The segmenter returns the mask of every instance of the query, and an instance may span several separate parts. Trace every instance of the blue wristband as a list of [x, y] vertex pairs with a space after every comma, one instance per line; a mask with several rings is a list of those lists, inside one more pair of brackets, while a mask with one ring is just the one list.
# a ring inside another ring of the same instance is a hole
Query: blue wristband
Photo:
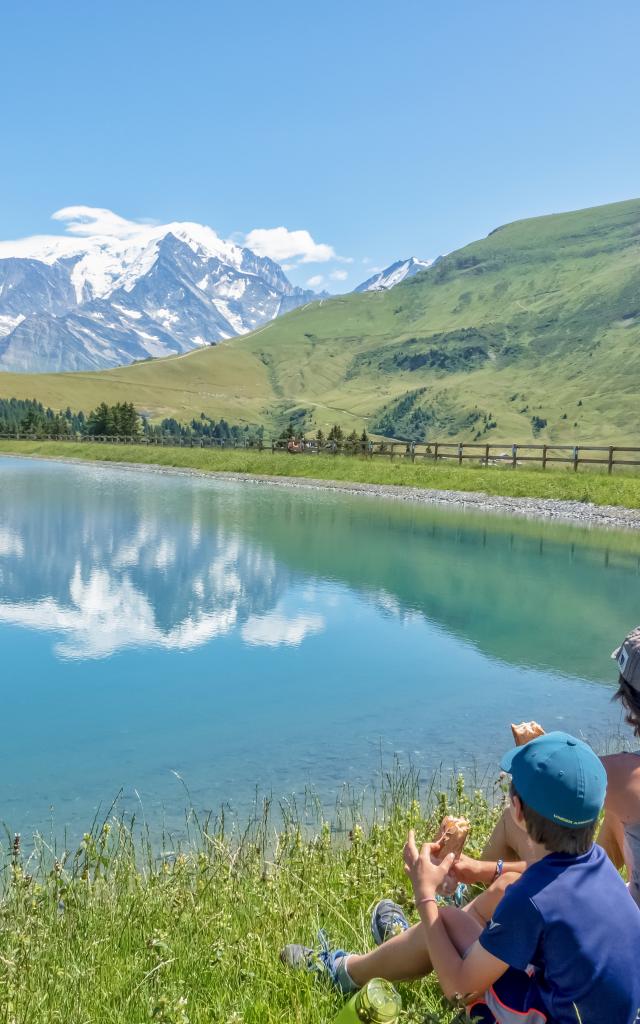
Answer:
[[496, 880], [503, 874], [504, 863], [503, 859], [498, 859], [496, 866], [495, 877], [494, 875], [494, 880]]

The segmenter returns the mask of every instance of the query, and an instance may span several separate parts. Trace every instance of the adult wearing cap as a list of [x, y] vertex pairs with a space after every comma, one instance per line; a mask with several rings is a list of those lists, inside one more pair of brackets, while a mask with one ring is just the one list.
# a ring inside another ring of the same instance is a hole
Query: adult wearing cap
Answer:
[[[602, 760], [608, 776], [608, 787], [605, 808], [605, 820], [598, 839], [618, 868], [626, 865], [629, 881], [629, 889], [636, 902], [640, 907], [640, 750], [604, 756]], [[617, 664], [619, 675], [618, 690], [614, 698], [621, 702], [626, 712], [626, 720], [633, 730], [635, 737], [640, 738], [640, 627], [636, 627], [611, 655]]]

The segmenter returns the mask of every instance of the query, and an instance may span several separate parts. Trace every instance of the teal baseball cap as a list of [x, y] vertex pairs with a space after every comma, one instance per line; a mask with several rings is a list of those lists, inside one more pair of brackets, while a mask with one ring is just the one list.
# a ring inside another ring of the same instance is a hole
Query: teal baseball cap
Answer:
[[596, 821], [603, 806], [606, 792], [607, 776], [602, 762], [587, 744], [564, 732], [556, 731], [538, 737], [506, 754], [500, 764], [502, 770], [511, 774], [514, 788], [525, 804], [542, 816], [564, 827], [572, 829], [583, 827]]

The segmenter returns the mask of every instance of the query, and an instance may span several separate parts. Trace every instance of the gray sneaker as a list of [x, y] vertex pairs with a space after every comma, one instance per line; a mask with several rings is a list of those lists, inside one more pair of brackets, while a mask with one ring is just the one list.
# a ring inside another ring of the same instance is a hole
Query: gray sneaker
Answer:
[[346, 968], [347, 952], [330, 946], [324, 932], [319, 931], [319, 949], [315, 950], [300, 944], [290, 944], [281, 949], [280, 960], [286, 966], [319, 974], [329, 978], [333, 985], [345, 994], [351, 994], [358, 988], [348, 974]]
[[408, 930], [410, 926], [401, 907], [388, 898], [378, 902], [373, 910], [371, 918], [371, 930], [376, 945], [381, 945], [391, 938]]

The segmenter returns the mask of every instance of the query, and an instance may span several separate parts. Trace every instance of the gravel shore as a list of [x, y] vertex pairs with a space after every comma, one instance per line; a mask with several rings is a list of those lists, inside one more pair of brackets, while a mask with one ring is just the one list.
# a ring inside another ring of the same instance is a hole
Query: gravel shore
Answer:
[[0, 456], [41, 459], [47, 461], [57, 461], [86, 466], [90, 465], [138, 472], [143, 471], [163, 474], [204, 477], [249, 485], [272, 486], [303, 490], [328, 490], [333, 492], [418, 503], [460, 507], [499, 514], [520, 516], [528, 518], [568, 522], [581, 525], [614, 528], [640, 529], [640, 511], [617, 506], [602, 506], [576, 501], [519, 497], [491, 496], [481, 492], [473, 492], [429, 489], [283, 476], [272, 476], [202, 470], [148, 464], [79, 459], [0, 452]]

